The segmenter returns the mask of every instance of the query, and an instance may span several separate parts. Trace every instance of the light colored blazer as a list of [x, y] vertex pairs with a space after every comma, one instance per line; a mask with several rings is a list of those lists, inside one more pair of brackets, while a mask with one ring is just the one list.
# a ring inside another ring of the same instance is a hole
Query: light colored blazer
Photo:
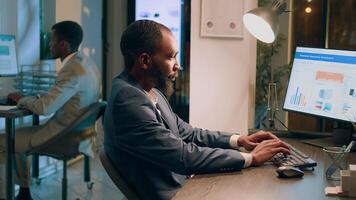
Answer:
[[158, 90], [154, 90], [158, 98], [157, 108], [151, 101], [137, 82], [125, 71], [113, 80], [111, 96], [108, 101], [108, 103], [104, 117], [104, 146], [107, 154], [120, 174], [134, 187], [142, 199], [168, 199], [172, 198], [179, 188], [184, 184], [187, 177], [192, 174], [221, 172], [224, 171], [235, 171], [241, 169], [244, 164], [244, 159], [237, 150], [230, 149], [229, 141], [232, 133], [221, 132], [217, 131], [210, 131], [192, 127], [177, 116], [172, 110], [167, 100]]
[[41, 98], [31, 97], [25, 97], [20, 100], [18, 104], [20, 107], [24, 107], [30, 110], [37, 115], [49, 115], [54, 114], [45, 124], [38, 127], [33, 127], [35, 132], [30, 139], [30, 145], [33, 147], [44, 143], [56, 135], [70, 124], [80, 115], [81, 115], [90, 104], [97, 102], [100, 97], [101, 87], [101, 74], [96, 66], [91, 59], [80, 53], [77, 53], [69, 59], [58, 73], [56, 79], [54, 86], [49, 90], [48, 94], [40, 97]]

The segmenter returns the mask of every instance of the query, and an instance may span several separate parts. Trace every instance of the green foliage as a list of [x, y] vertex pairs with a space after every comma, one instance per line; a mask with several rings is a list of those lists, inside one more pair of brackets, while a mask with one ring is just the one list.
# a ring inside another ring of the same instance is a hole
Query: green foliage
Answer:
[[258, 3], [259, 8], [260, 7], [264, 7], [269, 5], [272, 1], [273, 0], [259, 0]]
[[[278, 34], [276, 41], [272, 44], [266, 44], [258, 41], [257, 46], [257, 55], [256, 78], [256, 106], [263, 105], [267, 103], [268, 91], [268, 85], [270, 82], [271, 67], [272, 57], [279, 54], [279, 50], [282, 44], [285, 40], [284, 34]], [[281, 82], [283, 77], [284, 77], [290, 73], [290, 64], [274, 67], [273, 70], [274, 81], [277, 85], [279, 95], [283, 87], [281, 87], [282, 83]]]
[[[265, 119], [267, 115], [268, 88], [268, 84], [270, 83], [271, 79], [271, 69], [272, 57], [279, 54], [280, 47], [281, 47], [283, 42], [286, 40], [284, 34], [279, 34], [276, 39], [276, 41], [272, 44], [266, 44], [259, 41], [257, 43], [257, 50], [256, 73], [256, 91], [255, 106], [256, 104], [255, 111], [255, 124], [256, 128], [261, 128], [260, 125]], [[273, 67], [273, 75], [274, 79], [273, 82], [277, 84], [277, 92], [280, 99], [282, 89], [286, 85], [282, 83], [284, 77], [286, 77], [290, 74], [291, 67], [290, 63], [282, 66]]]

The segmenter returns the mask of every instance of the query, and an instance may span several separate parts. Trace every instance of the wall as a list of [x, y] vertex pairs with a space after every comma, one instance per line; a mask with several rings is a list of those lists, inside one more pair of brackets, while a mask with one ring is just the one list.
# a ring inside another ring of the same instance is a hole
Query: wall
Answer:
[[[191, 4], [191, 60], [190, 83], [190, 123], [194, 126], [215, 130], [229, 131], [234, 132], [247, 133], [248, 127], [253, 127], [254, 115], [255, 76], [256, 60], [256, 40], [244, 29], [244, 39], [208, 38], [204, 38], [200, 37], [200, 26], [201, 4], [201, 0], [193, 0]], [[244, 8], [245, 12], [258, 6], [256, 0], [244, 1]]]
[[17, 7], [17, 1], [11, 0], [0, 0], [0, 33], [7, 34], [13, 34], [17, 32], [17, 25], [16, 20], [17, 22], [17, 11], [16, 13]]
[[40, 0], [34, 0], [30, 1], [26, 0], [17, 0], [17, 40], [18, 44], [17, 48], [18, 56], [18, 66], [21, 67], [21, 65], [29, 65], [38, 64], [40, 57]]

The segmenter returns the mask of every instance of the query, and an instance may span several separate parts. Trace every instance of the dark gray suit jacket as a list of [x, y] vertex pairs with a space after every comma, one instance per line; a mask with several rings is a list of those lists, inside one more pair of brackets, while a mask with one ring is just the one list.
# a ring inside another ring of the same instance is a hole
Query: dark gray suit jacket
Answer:
[[125, 71], [113, 80], [111, 96], [109, 100], [104, 119], [104, 127], [105, 133], [104, 146], [109, 158], [113, 161], [115, 167], [137, 191], [142, 199], [170, 199], [185, 182], [187, 176], [192, 174], [205, 173], [211, 173], [225, 171], [233, 171], [241, 169], [244, 164], [244, 160], [239, 152], [230, 148], [229, 142], [231, 133], [204, 130], [192, 127], [187, 123], [180, 119], [172, 110], [167, 100], [158, 90], [154, 90], [158, 98], [158, 103], [157, 108], [151, 101], [137, 82]]

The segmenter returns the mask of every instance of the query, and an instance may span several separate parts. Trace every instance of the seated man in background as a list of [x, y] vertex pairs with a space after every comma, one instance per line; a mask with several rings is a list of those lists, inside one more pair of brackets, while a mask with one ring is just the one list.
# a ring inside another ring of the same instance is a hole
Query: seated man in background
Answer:
[[[217, 131], [212, 131], [194, 128], [182, 120], [174, 113], [162, 92], [168, 97], [173, 91], [172, 83], [177, 75], [179, 67], [177, 59], [178, 47], [171, 31], [164, 25], [147, 20], [133, 22], [123, 33], [120, 45], [125, 63], [125, 70], [117, 77], [113, 81], [111, 94], [104, 117], [104, 128], [105, 132], [104, 141], [105, 152], [119, 172], [130, 185], [132, 185], [142, 199], [171, 199], [177, 191], [185, 182], [189, 175], [203, 173], [212, 173], [224, 171], [236, 171], [251, 165], [256, 166], [260, 165], [278, 153], [290, 154], [289, 148], [286, 144], [270, 133], [261, 131], [249, 136]], [[251, 153], [243, 153], [238, 151], [239, 146], [251, 151]]]
[[[28, 109], [38, 115], [48, 115], [55, 114], [43, 125], [23, 128], [16, 130], [15, 148], [16, 156], [15, 163], [16, 161], [16, 181], [20, 186], [20, 190], [17, 199], [25, 200], [32, 199], [29, 189], [30, 184], [29, 165], [27, 161], [25, 153], [35, 147], [44, 143], [54, 137], [69, 125], [76, 119], [92, 104], [98, 101], [100, 97], [101, 83], [101, 75], [97, 67], [90, 58], [78, 52], [78, 48], [83, 38], [83, 32], [81, 26], [75, 22], [71, 21], [64, 21], [53, 25], [50, 45], [51, 53], [54, 59], [60, 58], [62, 62], [62, 67], [57, 75], [55, 83], [46, 95], [38, 97], [23, 97], [17, 93], [10, 94], [8, 97], [17, 102], [19, 106]], [[2, 151], [0, 159], [4, 160], [5, 138], [1, 136], [0, 150]], [[58, 149], [59, 153], [62, 150]]]

